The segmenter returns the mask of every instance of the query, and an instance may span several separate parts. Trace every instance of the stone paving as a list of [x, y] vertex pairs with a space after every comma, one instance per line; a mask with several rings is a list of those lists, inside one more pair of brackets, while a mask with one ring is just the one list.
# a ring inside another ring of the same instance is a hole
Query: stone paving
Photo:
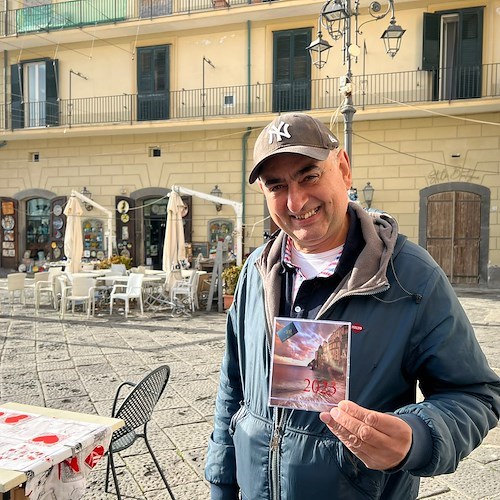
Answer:
[[[38, 316], [34, 314], [33, 299], [29, 296], [26, 307], [16, 302], [10, 307], [5, 293], [0, 298], [0, 404], [11, 401], [104, 415], [109, 415], [116, 387], [123, 381], [139, 381], [149, 370], [166, 363], [171, 367], [171, 378], [154, 414], [154, 420], [149, 429], [150, 441], [166, 474], [177, 500], [205, 500], [209, 498], [209, 488], [202, 475], [207, 439], [211, 431], [219, 368], [224, 346], [225, 313], [198, 312], [190, 319], [173, 319], [166, 313], [146, 313], [142, 318], [135, 309], [126, 321], [120, 312], [111, 316], [103, 313], [89, 320], [81, 313], [69, 314], [63, 322], [48, 305], [43, 305]], [[420, 497], [442, 500], [500, 499], [500, 428], [496, 427], [488, 436], [480, 447], [461, 463], [456, 473], [422, 480]], [[143, 443], [139, 442], [116, 458], [122, 497], [132, 499], [167, 499], [168, 495]], [[459, 293], [462, 302], [475, 326], [478, 338], [493, 368], [500, 374], [500, 291], [480, 293]], [[104, 493], [104, 459], [91, 475], [85, 500], [113, 499], [117, 495]]]

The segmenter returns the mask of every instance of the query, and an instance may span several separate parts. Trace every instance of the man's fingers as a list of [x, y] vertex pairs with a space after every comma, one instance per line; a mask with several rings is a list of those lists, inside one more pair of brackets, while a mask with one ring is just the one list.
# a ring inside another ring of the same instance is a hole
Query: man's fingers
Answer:
[[345, 446], [370, 468], [381, 470], [392, 468], [403, 460], [411, 446], [412, 432], [408, 424], [396, 416], [377, 412], [363, 408], [351, 401], [341, 401], [338, 406], [333, 408], [328, 412], [321, 413], [320, 418]]

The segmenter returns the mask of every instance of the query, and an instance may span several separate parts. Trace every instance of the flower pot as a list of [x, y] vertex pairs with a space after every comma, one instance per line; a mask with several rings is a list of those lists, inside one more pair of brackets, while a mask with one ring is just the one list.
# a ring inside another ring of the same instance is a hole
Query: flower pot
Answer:
[[223, 305], [225, 310], [229, 309], [233, 302], [234, 296], [235, 295], [230, 295], [224, 294], [223, 297]]

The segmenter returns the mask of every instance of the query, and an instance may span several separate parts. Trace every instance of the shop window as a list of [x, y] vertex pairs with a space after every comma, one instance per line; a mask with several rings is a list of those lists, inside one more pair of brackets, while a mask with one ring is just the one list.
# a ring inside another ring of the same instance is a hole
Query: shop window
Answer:
[[98, 219], [85, 219], [83, 222], [83, 255], [84, 259], [91, 260], [96, 259], [101, 260], [105, 257], [104, 250], [104, 239], [103, 222]]
[[233, 222], [228, 219], [213, 219], [208, 222], [208, 233], [209, 251], [212, 256], [216, 253], [218, 241], [222, 241], [223, 251], [232, 253], [234, 249], [233, 232]]
[[26, 250], [30, 252], [30, 257], [39, 260], [45, 260], [49, 248], [50, 232], [50, 200], [43, 198], [35, 198], [27, 201], [26, 206]]

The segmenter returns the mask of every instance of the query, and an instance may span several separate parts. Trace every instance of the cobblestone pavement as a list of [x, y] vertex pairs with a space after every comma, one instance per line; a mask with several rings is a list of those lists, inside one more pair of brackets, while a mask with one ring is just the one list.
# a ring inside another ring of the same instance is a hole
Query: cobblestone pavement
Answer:
[[[110, 317], [106, 312], [88, 320], [82, 313], [69, 314], [63, 322], [48, 305], [42, 305], [39, 315], [35, 317], [32, 297], [28, 297], [26, 307], [16, 302], [10, 307], [5, 291], [0, 298], [0, 404], [11, 401], [109, 416], [115, 390], [122, 381], [138, 381], [150, 370], [162, 364], [171, 365], [171, 377], [166, 392], [158, 404], [150, 430], [150, 440], [178, 500], [204, 500], [209, 498], [209, 489], [203, 478], [203, 466], [207, 440], [211, 431], [219, 368], [224, 346], [225, 313], [198, 312], [190, 319], [174, 319], [164, 313], [146, 313], [142, 318], [135, 309], [126, 321], [120, 312]], [[500, 499], [500, 428], [496, 427], [488, 436], [480, 447], [461, 463], [456, 473], [422, 480], [420, 497], [442, 500], [483, 499]], [[122, 453], [117, 461], [119, 481], [124, 499], [167, 499], [168, 495], [143, 443], [139, 443]], [[493, 368], [500, 374], [500, 291], [480, 293], [459, 293], [462, 302], [476, 328], [477, 336]], [[116, 495], [104, 493], [104, 459], [91, 475], [85, 500], [113, 499]]]

